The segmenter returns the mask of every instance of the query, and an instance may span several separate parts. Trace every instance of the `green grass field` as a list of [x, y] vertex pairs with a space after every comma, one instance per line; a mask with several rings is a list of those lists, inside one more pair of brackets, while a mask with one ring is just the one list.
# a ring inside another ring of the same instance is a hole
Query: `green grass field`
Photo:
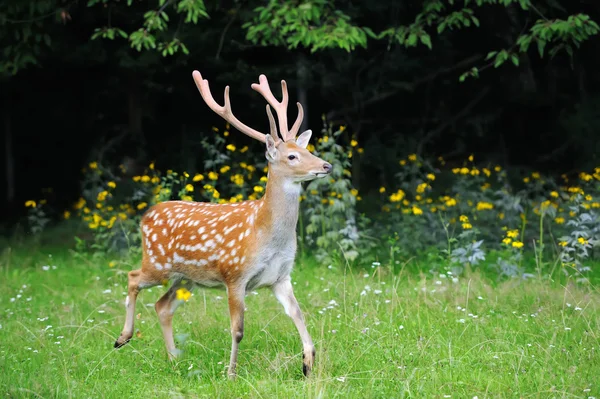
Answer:
[[6, 398], [199, 398], [297, 398], [398, 398], [402, 397], [429, 398], [495, 398], [499, 397], [572, 398], [600, 397], [600, 293], [597, 288], [567, 279], [553, 280], [540, 276], [527, 280], [512, 280], [498, 283], [477, 273], [456, 277], [429, 272], [429, 266], [411, 261], [395, 276], [386, 268], [363, 264], [350, 269], [341, 263], [324, 268], [309, 259], [298, 260], [293, 276], [296, 292], [318, 352], [314, 374], [306, 380], [302, 375], [301, 343], [294, 326], [268, 289], [248, 294], [245, 336], [241, 344], [237, 381], [228, 381], [226, 371], [230, 347], [229, 318], [224, 290], [195, 290], [192, 299], [178, 310], [173, 323], [184, 355], [175, 363], [168, 362], [153, 304], [167, 288], [159, 287], [143, 291], [138, 300], [136, 329], [140, 329], [129, 344], [116, 351], [112, 345], [122, 329], [127, 271], [138, 265], [123, 265], [110, 269], [105, 262], [75, 256], [67, 250], [21, 248], [6, 249], [0, 256], [2, 310], [0, 314], [0, 393]]

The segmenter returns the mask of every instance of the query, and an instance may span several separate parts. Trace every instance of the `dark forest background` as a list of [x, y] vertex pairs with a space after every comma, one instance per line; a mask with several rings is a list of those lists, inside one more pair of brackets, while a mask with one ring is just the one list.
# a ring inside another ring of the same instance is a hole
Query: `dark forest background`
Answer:
[[[230, 85], [232, 106], [239, 119], [264, 132], [268, 128], [263, 99], [249, 87], [264, 72], [278, 96], [278, 81], [285, 78], [290, 89], [290, 102], [300, 100], [306, 111], [305, 125], [318, 137], [323, 120], [347, 127], [347, 140], [357, 139], [365, 153], [353, 159], [354, 185], [365, 193], [391, 181], [401, 157], [414, 152], [426, 157], [444, 156], [449, 165], [461, 163], [472, 152], [480, 164], [499, 163], [516, 175], [534, 170], [557, 175], [597, 167], [600, 142], [600, 40], [596, 21], [600, 21], [600, 3], [596, 0], [504, 0], [452, 1], [448, 0], [316, 1], [291, 0], [237, 1], [165, 0], [156, 1], [106, 0], [6, 0], [0, 3], [0, 76], [2, 145], [0, 219], [7, 226], [25, 216], [24, 201], [45, 195], [56, 209], [65, 209], [79, 198], [81, 169], [92, 161], [127, 165], [132, 174], [155, 160], [158, 169], [200, 171], [205, 157], [199, 140], [213, 134], [212, 126], [222, 127], [225, 123], [203, 103], [190, 73], [197, 68], [209, 82], [218, 103], [225, 85]], [[231, 138], [261, 154], [261, 145], [234, 131]]]

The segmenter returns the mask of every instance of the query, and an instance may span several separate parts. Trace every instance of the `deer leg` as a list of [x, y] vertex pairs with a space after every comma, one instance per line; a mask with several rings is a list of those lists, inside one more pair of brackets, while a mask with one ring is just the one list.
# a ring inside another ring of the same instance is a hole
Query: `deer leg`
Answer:
[[287, 315], [291, 317], [300, 335], [303, 345], [303, 372], [305, 376], [308, 376], [313, 368], [315, 356], [315, 351], [312, 339], [305, 325], [304, 318], [294, 294], [291, 282], [289, 278], [275, 284], [272, 288], [274, 294], [278, 301], [282, 304]]
[[232, 344], [228, 374], [230, 379], [235, 379], [239, 344], [243, 338], [244, 330], [244, 312], [245, 306], [244, 297], [245, 291], [236, 287], [228, 288], [228, 299], [231, 323]]
[[183, 288], [190, 291], [194, 288], [194, 283], [188, 280], [177, 280], [170, 288], [155, 304], [155, 309], [157, 313], [161, 327], [168, 355], [170, 360], [174, 360], [179, 355], [179, 351], [176, 349], [173, 336], [172, 320], [176, 309], [185, 301], [177, 298], [177, 291]]
[[125, 301], [126, 313], [126, 317], [123, 329], [119, 337], [113, 347], [118, 348], [126, 344], [130, 340], [133, 335], [135, 308], [136, 300], [140, 290], [158, 285], [159, 281], [155, 281], [144, 274], [143, 269], [128, 272], [128, 294]]

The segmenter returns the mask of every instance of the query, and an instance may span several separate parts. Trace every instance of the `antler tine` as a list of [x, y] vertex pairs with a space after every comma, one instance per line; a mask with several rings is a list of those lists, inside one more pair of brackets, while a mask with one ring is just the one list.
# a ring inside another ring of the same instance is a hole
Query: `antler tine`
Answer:
[[279, 125], [279, 131], [284, 141], [287, 141], [290, 137], [287, 122], [287, 116], [288, 94], [287, 85], [284, 79], [281, 81], [282, 91], [282, 101], [280, 102], [276, 100], [271, 90], [267, 79], [265, 75], [261, 74], [259, 77], [259, 84], [255, 83], [251, 85], [252, 89], [261, 94], [274, 109], [277, 114]]
[[298, 101], [297, 103], [298, 111], [298, 115], [296, 120], [294, 124], [290, 130], [289, 133], [288, 139], [295, 139], [301, 126], [304, 117], [304, 113], [302, 105]]
[[277, 144], [280, 140], [278, 136], [277, 128], [276, 123], [269, 104], [267, 104], [266, 107], [266, 111], [269, 119], [270, 127], [270, 133]]
[[214, 99], [210, 90], [208, 81], [202, 78], [200, 72], [195, 70], [192, 74], [195, 83], [201, 95], [205, 102], [213, 111], [231, 124], [239, 131], [262, 142], [266, 142], [266, 135], [246, 125], [237, 119], [233, 114], [229, 97], [229, 86], [226, 86], [224, 92], [224, 106], [220, 106]]

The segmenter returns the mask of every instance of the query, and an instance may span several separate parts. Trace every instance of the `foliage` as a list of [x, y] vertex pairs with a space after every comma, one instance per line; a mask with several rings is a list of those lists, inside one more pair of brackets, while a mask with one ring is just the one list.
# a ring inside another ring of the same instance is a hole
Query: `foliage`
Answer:
[[0, 3], [0, 46], [2, 50], [2, 61], [0, 61], [0, 77], [15, 75], [18, 71], [39, 63], [40, 58], [44, 52], [49, 50], [52, 44], [52, 38], [48, 28], [50, 18], [55, 22], [66, 22], [70, 17], [68, 10], [68, 4], [64, 7], [57, 7], [56, 1], [50, 0], [10, 0]]
[[[459, 167], [436, 174], [430, 162], [422, 160], [415, 153], [400, 161], [401, 169], [397, 176], [399, 188], [387, 197], [388, 202], [382, 206], [386, 223], [380, 223], [389, 235], [397, 233], [399, 237], [398, 245], [407, 253], [417, 253], [436, 246], [459, 271], [466, 266], [475, 266], [485, 259], [488, 251], [499, 251], [498, 269], [501, 274], [522, 275], [522, 250], [528, 249], [534, 252], [539, 267], [543, 267], [544, 255], [558, 254], [566, 274], [570, 268], [578, 274], [590, 269], [585, 265], [592, 258], [594, 246], [600, 238], [598, 219], [600, 215], [600, 167], [591, 173], [581, 172], [577, 177], [577, 185], [570, 185], [567, 175], [563, 176], [564, 186], [536, 172], [524, 177], [520, 183], [511, 182], [501, 166], [477, 165], [472, 155]], [[380, 192], [385, 193], [387, 188], [381, 187]], [[439, 158], [439, 163], [443, 166], [444, 160]], [[434, 187], [438, 181], [440, 188]]]
[[354, 261], [359, 255], [359, 248], [363, 250], [357, 223], [356, 201], [359, 197], [358, 190], [353, 188], [351, 180], [351, 163], [354, 141], [349, 141], [345, 133], [345, 125], [334, 131], [331, 125], [325, 123], [314, 150], [315, 155], [332, 164], [333, 168], [329, 178], [312, 180], [306, 187], [306, 193], [303, 197], [306, 203], [303, 208], [303, 218], [305, 226], [302, 236], [305, 246], [312, 247], [316, 246], [315, 257], [323, 263], [330, 263], [337, 257], [342, 257], [349, 261]]
[[289, 1], [269, 0], [267, 5], [254, 8], [255, 15], [252, 20], [245, 23], [242, 27], [247, 29], [246, 39], [255, 44], [283, 46], [294, 49], [300, 46], [308, 49], [312, 52], [330, 48], [340, 48], [349, 52], [354, 50], [358, 47], [367, 47], [367, 38], [376, 36], [369, 27], [360, 27], [353, 25], [350, 16], [343, 11], [335, 7], [334, 2], [325, 0], [301, 1]]

